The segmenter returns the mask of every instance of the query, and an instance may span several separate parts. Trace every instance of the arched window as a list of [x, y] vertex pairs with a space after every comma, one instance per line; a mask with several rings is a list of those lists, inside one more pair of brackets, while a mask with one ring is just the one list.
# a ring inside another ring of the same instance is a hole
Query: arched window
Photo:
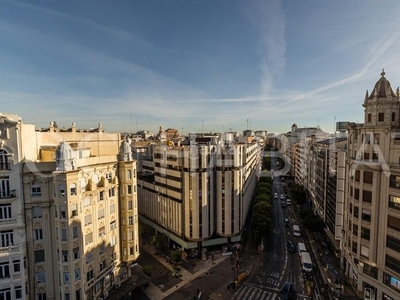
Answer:
[[112, 183], [112, 176], [111, 172], [106, 172], [105, 175], [105, 177], [108, 182], [108, 183]]
[[127, 179], [132, 179], [132, 171], [131, 170], [127, 170]]
[[58, 197], [65, 197], [65, 185], [63, 184], [59, 184], [58, 187]]
[[92, 178], [92, 182], [97, 185], [99, 182], [99, 176], [97, 174], [93, 174]]
[[70, 186], [70, 195], [76, 195], [77, 193], [77, 188], [76, 183], [71, 183]]
[[3, 170], [9, 170], [10, 168], [10, 166], [8, 162], [8, 154], [6, 150], [2, 149], [0, 151], [0, 169]]

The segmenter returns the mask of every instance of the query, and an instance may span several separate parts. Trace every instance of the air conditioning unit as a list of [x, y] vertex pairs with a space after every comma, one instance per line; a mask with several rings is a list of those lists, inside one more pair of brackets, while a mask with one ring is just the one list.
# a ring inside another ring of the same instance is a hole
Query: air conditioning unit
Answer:
[[120, 283], [116, 283], [115, 285], [115, 289], [119, 289], [121, 285]]

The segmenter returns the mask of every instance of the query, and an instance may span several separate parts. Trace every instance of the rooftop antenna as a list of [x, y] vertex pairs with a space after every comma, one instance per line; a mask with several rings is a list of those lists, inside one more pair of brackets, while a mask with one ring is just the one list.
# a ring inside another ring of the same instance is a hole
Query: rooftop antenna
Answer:
[[249, 119], [247, 117], [247, 128], [246, 128], [248, 131], [249, 127]]

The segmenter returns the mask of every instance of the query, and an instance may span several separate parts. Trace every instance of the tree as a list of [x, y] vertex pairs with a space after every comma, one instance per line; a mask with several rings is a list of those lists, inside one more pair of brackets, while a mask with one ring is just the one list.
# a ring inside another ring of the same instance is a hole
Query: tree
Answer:
[[271, 201], [271, 197], [267, 195], [263, 194], [259, 194], [261, 195], [257, 195], [255, 198], [255, 203], [263, 201], [266, 202], [270, 203]]
[[268, 183], [272, 185], [273, 183], [273, 181], [271, 177], [267, 176], [268, 177], [260, 177], [259, 179], [259, 183], [265, 182]]
[[174, 263], [175, 264], [179, 264], [177, 263], [181, 262], [182, 258], [182, 256], [180, 252], [181, 251], [173, 251], [171, 254], [171, 258]]
[[251, 228], [256, 231], [262, 236], [266, 235], [271, 232], [272, 226], [272, 221], [271, 217], [272, 207], [269, 203], [262, 201], [255, 203], [252, 210], [252, 226]]
[[153, 236], [150, 243], [151, 243], [151, 245], [155, 247], [157, 251], [161, 251], [167, 243], [167, 238], [165, 234], [161, 233], [157, 233], [157, 234]]
[[306, 203], [307, 195], [307, 193], [303, 186], [298, 184], [293, 184], [290, 186], [291, 190], [291, 194], [293, 199], [297, 204], [301, 205]]
[[151, 277], [151, 275], [152, 267], [150, 266], [143, 266], [142, 269], [145, 274], [150, 277]]

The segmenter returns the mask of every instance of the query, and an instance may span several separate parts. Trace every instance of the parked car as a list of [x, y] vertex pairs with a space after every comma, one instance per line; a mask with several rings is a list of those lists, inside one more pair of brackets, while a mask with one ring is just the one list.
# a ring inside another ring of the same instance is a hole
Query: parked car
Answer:
[[285, 218], [284, 220], [284, 224], [286, 227], [290, 227], [290, 222], [288, 218]]
[[290, 300], [297, 299], [297, 292], [295, 291], [293, 283], [289, 282], [285, 282], [283, 285], [282, 290], [281, 288], [279, 296], [281, 300]]
[[280, 197], [282, 200], [285, 198], [283, 194], [281, 194]]
[[285, 205], [287, 205], [285, 201], [281, 201], [281, 207], [283, 207], [283, 208], [287, 206]]
[[288, 240], [287, 245], [287, 247], [288, 251], [293, 253], [296, 252], [296, 247], [294, 242], [290, 240]]
[[288, 206], [291, 205], [291, 200], [290, 199], [286, 199], [288, 200], [286, 201]]

